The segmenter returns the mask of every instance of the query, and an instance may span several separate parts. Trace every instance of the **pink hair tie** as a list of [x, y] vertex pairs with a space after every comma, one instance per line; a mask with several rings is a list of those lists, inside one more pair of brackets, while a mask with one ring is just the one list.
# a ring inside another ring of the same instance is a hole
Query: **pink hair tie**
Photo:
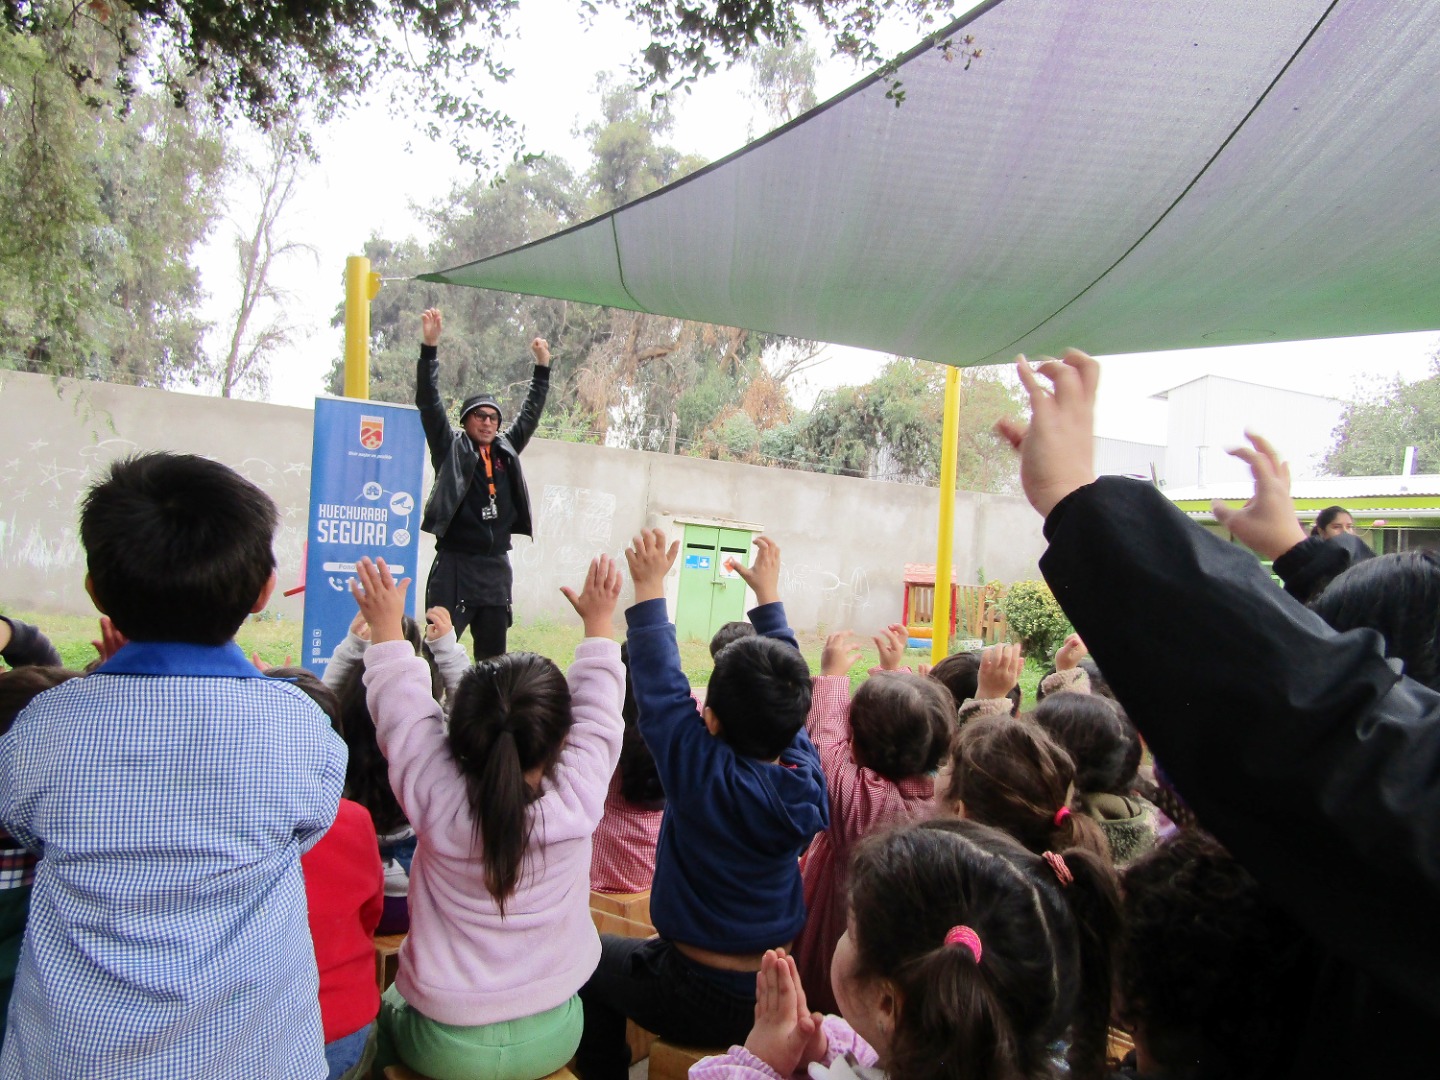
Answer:
[[1072, 815], [1072, 811], [1067, 806], [1063, 806], [1054, 813], [1053, 824], [1058, 828]]
[[951, 928], [945, 936], [944, 945], [949, 946], [963, 945], [971, 951], [977, 965], [981, 960], [983, 951], [980, 939], [977, 933], [969, 927], [961, 925]]
[[1062, 886], [1068, 886], [1073, 883], [1073, 875], [1064, 861], [1063, 856], [1051, 851], [1045, 851], [1042, 856], [1051, 868]]

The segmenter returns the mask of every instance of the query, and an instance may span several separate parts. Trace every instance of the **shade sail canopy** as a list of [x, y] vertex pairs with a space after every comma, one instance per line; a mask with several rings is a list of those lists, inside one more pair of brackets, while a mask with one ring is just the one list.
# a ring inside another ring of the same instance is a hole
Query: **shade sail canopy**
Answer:
[[[561, 298], [870, 348], [959, 365], [987, 363], [1075, 344], [1104, 354], [1440, 328], [1440, 4], [1388, 0], [1216, 0], [1188, 3], [1141, 0], [998, 0], [981, 6], [910, 53], [896, 69], [904, 102], [886, 97], [892, 82], [874, 76], [769, 136], [658, 192], [554, 236], [435, 274], [429, 280]], [[967, 66], [935, 44], [967, 35], [982, 54]]]

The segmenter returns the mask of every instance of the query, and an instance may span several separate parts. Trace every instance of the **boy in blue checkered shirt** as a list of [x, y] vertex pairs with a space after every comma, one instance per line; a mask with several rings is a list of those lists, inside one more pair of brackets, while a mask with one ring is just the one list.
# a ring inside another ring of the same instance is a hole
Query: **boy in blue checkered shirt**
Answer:
[[275, 505], [263, 492], [221, 464], [196, 457], [158, 453], [118, 461], [82, 505], [80, 530], [88, 561], [87, 591], [129, 642], [86, 678], [73, 680], [37, 696], [0, 741], [0, 825], [39, 856], [0, 1065], [0, 1077], [278, 1077], [318, 1080], [327, 1076], [316, 972], [299, 857], [334, 821], [345, 769], [345, 748], [318, 707], [292, 684], [262, 677], [232, 640], [247, 614], [262, 610], [275, 586]]

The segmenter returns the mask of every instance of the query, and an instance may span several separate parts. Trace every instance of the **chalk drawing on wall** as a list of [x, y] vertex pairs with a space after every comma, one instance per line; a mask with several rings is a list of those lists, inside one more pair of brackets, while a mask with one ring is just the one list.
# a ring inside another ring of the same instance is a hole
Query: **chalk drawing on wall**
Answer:
[[545, 608], [551, 606], [550, 594], [561, 584], [579, 588], [592, 559], [599, 553], [611, 551], [617, 502], [613, 492], [556, 484], [546, 484], [536, 507], [534, 543], [519, 541], [511, 556], [516, 569], [515, 588], [518, 618], [526, 618], [522, 608]]
[[607, 548], [611, 541], [617, 499], [613, 493], [593, 489], [547, 484], [543, 492], [537, 531], [548, 537], [553, 536], [594, 546], [597, 551]]
[[810, 599], [823, 606], [835, 605], [840, 612], [860, 612], [870, 608], [871, 594], [868, 578], [863, 568], [856, 567], [845, 579], [831, 571], [803, 563], [787, 564], [782, 561], [781, 578], [781, 595]]

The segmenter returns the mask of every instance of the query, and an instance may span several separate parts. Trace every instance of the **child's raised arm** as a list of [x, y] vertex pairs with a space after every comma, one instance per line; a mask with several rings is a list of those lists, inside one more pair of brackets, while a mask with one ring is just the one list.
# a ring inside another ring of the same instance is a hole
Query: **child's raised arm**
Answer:
[[407, 591], [412, 579], [407, 577], [396, 583], [383, 557], [374, 561], [364, 556], [357, 565], [356, 576], [350, 579], [350, 590], [371, 630], [371, 639], [373, 644], [404, 639], [403, 620]]
[[[614, 638], [614, 613], [623, 583], [623, 577], [618, 566], [610, 556], [601, 554], [592, 561], [579, 594], [567, 586], [561, 586], [561, 592], [581, 617], [587, 638]], [[672, 565], [678, 548], [678, 541], [671, 549], [669, 561]], [[663, 583], [663, 572], [660, 576]]]
[[679, 548], [678, 540], [666, 546], [666, 534], [658, 528], [643, 530], [637, 535], [625, 554], [635, 592], [635, 602], [637, 606], [651, 600], [662, 599], [664, 595], [663, 581], [675, 561]]
[[749, 568], [732, 558], [725, 560], [725, 566], [739, 575], [756, 595], [757, 606], [749, 613], [757, 634], [781, 639], [799, 650], [798, 641], [785, 619], [783, 605], [779, 603], [780, 546], [771, 538], [762, 534], [753, 540], [757, 555]]
[[735, 558], [726, 558], [725, 566], [740, 576], [755, 594], [759, 607], [779, 600], [780, 549], [778, 544], [768, 536], [762, 535], [752, 540], [756, 550], [754, 562], [748, 568]]
[[541, 827], [548, 842], [562, 835], [589, 835], [603, 816], [605, 795], [619, 758], [624, 728], [622, 713], [625, 677], [618, 646], [613, 639], [613, 617], [624, 579], [614, 559], [602, 554], [592, 560], [579, 593], [567, 586], [560, 589], [584, 622], [586, 638], [578, 647], [566, 677], [571, 691], [573, 724], [553, 776], [554, 796], [570, 810], [569, 818], [549, 814]]
[[1050, 548], [1041, 560], [1041, 572], [1154, 753], [1207, 828], [1318, 938], [1362, 971], [1432, 1012], [1440, 998], [1440, 968], [1414, 943], [1433, 939], [1435, 905], [1440, 899], [1440, 856], [1433, 841], [1440, 805], [1440, 696], [1390, 669], [1378, 634], [1362, 631], [1338, 634], [1272, 583], [1255, 558], [1197, 526], [1151, 485], [1110, 476], [1097, 480], [1090, 463], [1098, 364], [1081, 353], [1039, 367], [1055, 388], [1049, 391], [1022, 365], [1034, 418], [1028, 431], [1008, 423], [1001, 430], [1021, 453], [1022, 485], [1032, 504], [1045, 515]]

